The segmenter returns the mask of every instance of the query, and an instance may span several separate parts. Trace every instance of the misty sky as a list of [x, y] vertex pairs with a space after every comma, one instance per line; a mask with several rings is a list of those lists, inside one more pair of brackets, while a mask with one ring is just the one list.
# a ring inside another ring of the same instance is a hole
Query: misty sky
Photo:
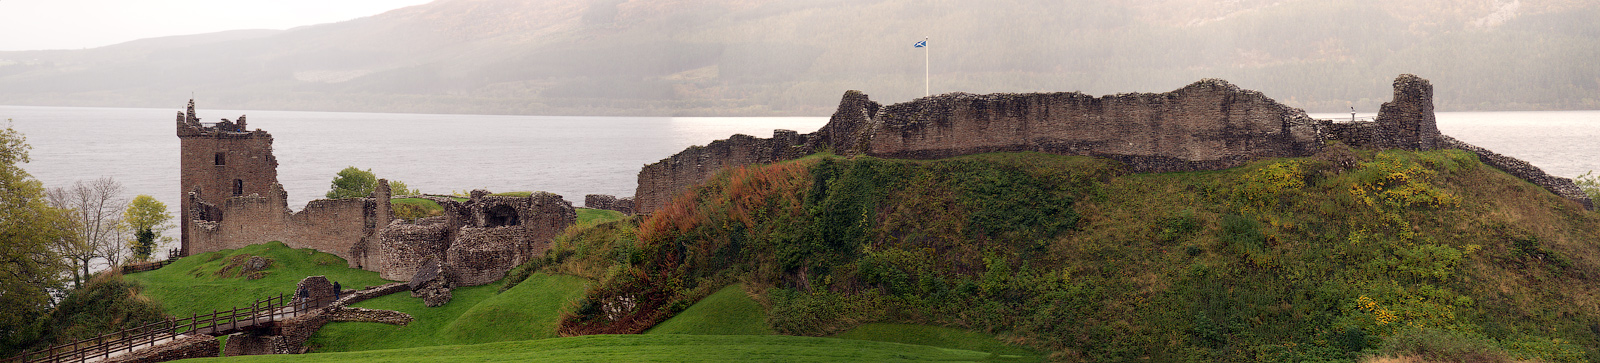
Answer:
[[0, 51], [20, 50], [92, 48], [145, 38], [203, 33], [240, 29], [286, 29], [298, 26], [335, 22], [373, 15], [398, 8], [426, 3], [431, 0], [0, 0]]

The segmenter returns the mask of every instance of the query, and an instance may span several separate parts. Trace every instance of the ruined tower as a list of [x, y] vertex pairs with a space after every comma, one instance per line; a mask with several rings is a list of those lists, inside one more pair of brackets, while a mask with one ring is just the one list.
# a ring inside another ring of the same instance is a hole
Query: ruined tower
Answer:
[[191, 253], [191, 225], [197, 221], [221, 221], [223, 204], [229, 197], [257, 194], [283, 193], [277, 183], [276, 168], [278, 164], [272, 152], [273, 137], [265, 131], [245, 129], [245, 116], [241, 116], [235, 121], [223, 120], [215, 123], [204, 123], [196, 116], [194, 101], [190, 99], [186, 112], [177, 113], [176, 132], [181, 144], [181, 176], [180, 205], [181, 253], [186, 256]]

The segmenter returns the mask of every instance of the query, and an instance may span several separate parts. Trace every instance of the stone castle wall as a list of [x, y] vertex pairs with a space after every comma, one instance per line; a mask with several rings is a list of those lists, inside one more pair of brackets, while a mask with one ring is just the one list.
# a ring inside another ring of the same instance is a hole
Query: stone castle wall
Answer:
[[775, 130], [773, 138], [760, 138], [742, 134], [734, 135], [728, 139], [714, 141], [705, 146], [694, 146], [659, 162], [645, 166], [640, 172], [638, 178], [639, 185], [634, 198], [634, 208], [636, 212], [647, 213], [664, 205], [679, 193], [694, 185], [699, 184], [724, 167], [766, 163], [788, 160], [811, 154], [813, 149], [805, 136], [789, 130]]
[[301, 212], [292, 213], [285, 207], [286, 199], [280, 190], [265, 196], [253, 195], [229, 198], [219, 207], [222, 221], [195, 222], [189, 232], [192, 247], [199, 253], [236, 248], [272, 241], [281, 241], [292, 248], [310, 248], [333, 254], [347, 260], [352, 268], [361, 268], [365, 257], [356, 250], [372, 232], [368, 222], [380, 218], [377, 214], [380, 200], [387, 202], [387, 195], [380, 198], [360, 198], [311, 201]]
[[[240, 116], [237, 122], [224, 120], [214, 124], [203, 124], [194, 111], [194, 103], [191, 99], [185, 111], [177, 114], [176, 132], [180, 139], [180, 173], [184, 176], [180, 183], [180, 195], [189, 196], [180, 202], [180, 230], [189, 230], [190, 221], [197, 219], [215, 220], [216, 215], [200, 215], [206, 209], [192, 201], [220, 207], [228, 198], [253, 194], [266, 195], [275, 191], [277, 162], [272, 152], [273, 137], [262, 130], [247, 131], [244, 116]], [[208, 251], [191, 251], [191, 242], [186, 234], [180, 238], [180, 250], [183, 255]]]
[[[1134, 93], [1095, 97], [1076, 92], [979, 95], [956, 93], [928, 97], [883, 107], [858, 91], [847, 91], [829, 123], [814, 133], [801, 135], [780, 129], [771, 140], [742, 135], [691, 148], [641, 169], [635, 197], [637, 213], [650, 213], [691, 187], [704, 182], [724, 167], [788, 160], [826, 149], [842, 155], [865, 155], [890, 158], [931, 159], [990, 152], [1025, 151], [1104, 157], [1121, 161], [1133, 172], [1213, 170], [1238, 166], [1255, 159], [1310, 156], [1331, 140], [1363, 148], [1425, 150], [1462, 145], [1449, 144], [1437, 129], [1433, 111], [1431, 82], [1407, 73], [1394, 80], [1394, 99], [1384, 104], [1375, 122], [1338, 123], [1311, 119], [1302, 110], [1285, 106], [1255, 91], [1243, 90], [1222, 80], [1206, 79], [1168, 93]], [[1486, 162], [1588, 206], [1593, 203], [1568, 191], [1571, 180], [1522, 171], [1533, 166], [1497, 161], [1498, 154], [1478, 152]]]
[[596, 194], [590, 194], [585, 196], [585, 200], [584, 204], [586, 208], [617, 211], [627, 215], [634, 215], [634, 199], [631, 197], [618, 198], [612, 195]]
[[557, 194], [536, 192], [527, 197], [489, 196], [475, 190], [468, 202], [459, 202], [449, 198], [430, 198], [445, 208], [443, 216], [420, 219], [412, 224], [398, 219], [379, 232], [376, 248], [382, 252], [377, 261], [380, 277], [391, 280], [404, 281], [412, 279], [426, 259], [443, 260], [449, 280], [457, 286], [475, 286], [499, 280], [510, 269], [542, 254], [557, 234], [576, 222], [576, 213], [570, 203]]

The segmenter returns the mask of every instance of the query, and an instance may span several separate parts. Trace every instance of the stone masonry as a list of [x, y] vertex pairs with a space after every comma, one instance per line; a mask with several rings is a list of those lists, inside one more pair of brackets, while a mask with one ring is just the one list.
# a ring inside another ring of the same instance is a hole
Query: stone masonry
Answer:
[[585, 196], [585, 207], [593, 209], [610, 210], [620, 212], [629, 215], [634, 214], [634, 205], [632, 197], [628, 197], [618, 198], [612, 195], [596, 194], [590, 194]]
[[1222, 80], [1206, 79], [1168, 93], [1132, 93], [1095, 97], [1076, 92], [978, 95], [954, 92], [887, 106], [880, 105], [858, 91], [847, 91], [829, 123], [814, 133], [801, 134], [779, 129], [770, 140], [741, 135], [690, 148], [641, 169], [635, 194], [637, 213], [648, 214], [726, 167], [784, 161], [827, 149], [842, 155], [865, 155], [890, 158], [931, 159], [990, 152], [1028, 151], [1118, 159], [1134, 172], [1214, 170], [1233, 167], [1261, 158], [1310, 156], [1329, 141], [1340, 141], [1352, 146], [1379, 149], [1431, 150], [1442, 147], [1462, 148], [1477, 153], [1485, 162], [1592, 208], [1592, 202], [1574, 191], [1569, 179], [1548, 176], [1527, 163], [1496, 160], [1511, 159], [1449, 139], [1438, 132], [1433, 113], [1431, 82], [1406, 73], [1394, 81], [1394, 99], [1384, 104], [1376, 121], [1345, 123], [1310, 119], [1304, 111], [1281, 104], [1256, 91], [1244, 90]]
[[272, 136], [263, 130], [245, 131], [245, 117], [213, 123], [200, 123], [191, 100], [185, 113], [178, 113], [177, 129], [182, 151], [182, 187], [186, 194], [181, 207], [182, 255], [188, 255], [236, 248], [278, 240], [291, 247], [316, 249], [344, 258], [350, 266], [378, 272], [386, 279], [404, 281], [415, 273], [417, 264], [427, 257], [436, 257], [449, 271], [455, 286], [475, 286], [498, 280], [510, 269], [543, 252], [555, 235], [576, 221], [572, 205], [553, 193], [537, 192], [528, 197], [491, 196], [476, 190], [471, 201], [464, 203], [441, 197], [431, 197], [447, 210], [444, 216], [420, 220], [415, 223], [394, 223], [387, 180], [378, 180], [374, 193], [366, 198], [312, 200], [301, 212], [291, 212], [287, 206], [287, 195], [276, 179], [277, 161], [272, 153]]

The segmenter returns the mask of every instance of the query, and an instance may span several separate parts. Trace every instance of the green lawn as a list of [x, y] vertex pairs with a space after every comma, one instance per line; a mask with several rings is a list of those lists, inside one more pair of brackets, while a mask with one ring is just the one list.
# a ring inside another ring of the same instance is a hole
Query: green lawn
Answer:
[[650, 329], [646, 334], [739, 335], [770, 335], [774, 333], [767, 324], [763, 308], [746, 294], [740, 285], [736, 284], [724, 288], [692, 305], [682, 312]]
[[900, 324], [872, 323], [866, 324], [834, 336], [836, 338], [922, 345], [993, 353], [1003, 357], [1014, 358], [1018, 361], [1041, 361], [1040, 353], [1026, 348], [1002, 343], [994, 335], [946, 327]]
[[[360, 288], [391, 283], [380, 278], [376, 272], [348, 268], [345, 260], [334, 255], [309, 249], [292, 249], [280, 242], [270, 242], [237, 249], [212, 252], [186, 257], [158, 270], [129, 274], [124, 277], [143, 286], [143, 294], [161, 303], [166, 312], [174, 316], [184, 316], [251, 305], [256, 299], [283, 294], [292, 294], [298, 282], [308, 276], [321, 275], [348, 288]], [[271, 264], [258, 279], [252, 279], [239, 273], [239, 266], [251, 256], [260, 256], [272, 260]]]
[[339, 362], [357, 361], [422, 362], [456, 361], [489, 362], [558, 361], [567, 362], [631, 362], [654, 361], [691, 362], [760, 362], [919, 361], [966, 362], [983, 361], [1013, 361], [1015, 359], [983, 352], [884, 342], [826, 338], [786, 336], [630, 335], [596, 335], [589, 336], [467, 345], [425, 347], [389, 350], [293, 355], [270, 355], [198, 359], [194, 362], [222, 361], [237, 362]]
[[431, 308], [424, 306], [421, 299], [411, 297], [408, 293], [398, 293], [358, 303], [353, 306], [368, 308], [400, 311], [411, 315], [416, 319], [407, 326], [395, 326], [386, 324], [345, 322], [328, 324], [308, 341], [307, 345], [319, 352], [335, 352], [494, 342], [508, 340], [523, 340], [554, 337], [556, 320], [569, 301], [581, 297], [586, 281], [578, 277], [534, 274], [518, 285], [497, 295], [499, 283], [459, 288], [452, 291], [452, 300], [444, 306]]
[[596, 225], [602, 223], [625, 219], [627, 216], [620, 212], [608, 210], [585, 208], [575, 208], [577, 215], [577, 225], [585, 227]]

